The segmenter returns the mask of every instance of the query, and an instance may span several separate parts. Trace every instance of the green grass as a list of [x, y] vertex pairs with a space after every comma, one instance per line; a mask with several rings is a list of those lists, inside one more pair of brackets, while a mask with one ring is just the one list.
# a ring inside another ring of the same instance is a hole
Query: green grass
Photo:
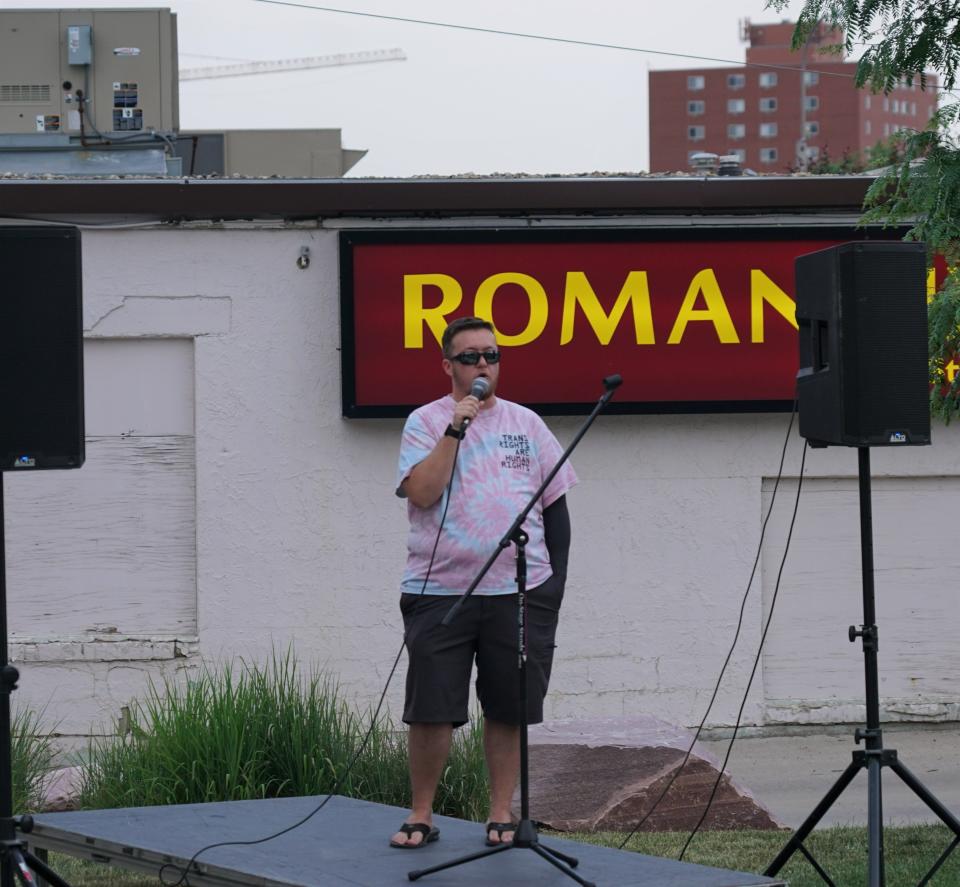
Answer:
[[[692, 844], [684, 861], [733, 870], [761, 873], [786, 843], [790, 833], [762, 831], [701, 832]], [[886, 883], [891, 887], [916, 884], [949, 843], [948, 830], [940, 826], [910, 826], [885, 829]], [[839, 886], [852, 887], [866, 883], [866, 829], [843, 827], [815, 831], [808, 842], [809, 848]], [[123, 872], [52, 853], [50, 865], [74, 887], [147, 887], [158, 883], [156, 877]], [[628, 848], [649, 855], [676, 857], [686, 838], [686, 833], [645, 833], [632, 838]], [[794, 887], [823, 887], [823, 882], [798, 853], [780, 875]], [[959, 847], [930, 883], [932, 887], [957, 887], [960, 883], [960, 851]], [[616, 847], [623, 837], [612, 832], [593, 835], [566, 835], [562, 837]], [[370, 841], [386, 840], [385, 836], [374, 835]], [[544, 834], [545, 843], [557, 835]], [[589, 879], [590, 873], [585, 867], [581, 873]]]
[[[762, 873], [788, 841], [791, 832], [745, 830], [702, 832], [696, 836], [683, 859], [687, 862], [746, 872]], [[944, 826], [916, 825], [884, 829], [886, 882], [889, 887], [917, 884], [951, 842], [952, 834]], [[846, 887], [867, 883], [867, 829], [860, 827], [837, 827], [815, 831], [804, 844], [837, 884]], [[624, 848], [649, 855], [676, 859], [687, 837], [687, 833], [664, 832], [636, 834]], [[794, 887], [823, 887], [824, 883], [798, 851], [778, 875]], [[930, 883], [932, 887], [958, 887], [960, 883], [960, 849], [958, 847]], [[586, 842], [618, 847], [624, 836], [614, 833], [564, 835]]]
[[[337, 794], [405, 808], [410, 804], [405, 732], [381, 714], [375, 721], [352, 710], [341, 697], [336, 683], [322, 671], [302, 674], [290, 652], [262, 666], [244, 663], [205, 669], [185, 682], [168, 682], [151, 688], [143, 700], [130, 704], [130, 730], [122, 737], [94, 741], [82, 766], [80, 801], [81, 808], [111, 808], [297, 796]], [[452, 753], [438, 792], [437, 812], [472, 820], [483, 817], [487, 787], [482, 751], [482, 728], [475, 722], [457, 733]]]
[[13, 810], [17, 812], [33, 812], [39, 809], [43, 803], [46, 785], [52, 768], [54, 755], [53, 738], [42, 726], [42, 716], [29, 709], [17, 709], [13, 716], [11, 726], [11, 782]]
[[[98, 741], [91, 746], [82, 773], [82, 808], [141, 806], [335, 793], [404, 808], [410, 806], [405, 730], [388, 719], [355, 712], [342, 698], [335, 682], [322, 672], [301, 673], [291, 652], [262, 666], [243, 663], [204, 670], [187, 681], [154, 686], [142, 701], [131, 704], [130, 731], [121, 738]], [[482, 724], [476, 720], [456, 734], [453, 752], [442, 777], [435, 808], [439, 813], [475, 821], [485, 816], [488, 786], [483, 759]], [[699, 833], [685, 856], [685, 862], [760, 874], [786, 844], [790, 833], [763, 831], [729, 831]], [[917, 826], [885, 829], [887, 885], [916, 884], [950, 842], [944, 827]], [[835, 828], [816, 831], [806, 844], [839, 886], [866, 883], [867, 836], [864, 828]], [[54, 865], [74, 887], [136, 887], [157, 883], [156, 877], [120, 873], [60, 856]], [[676, 858], [687, 836], [679, 833], [645, 833], [632, 837], [627, 849], [649, 855]], [[793, 887], [819, 887], [823, 882], [799, 852], [780, 874]], [[930, 883], [936, 887], [960, 887], [960, 849]], [[617, 848], [623, 835], [608, 833], [564, 836]], [[38, 733], [36, 722], [28, 720], [21, 729], [25, 737]], [[50, 748], [32, 751], [41, 762]], [[385, 841], [387, 836], [371, 835], [371, 842]]]
[[[156, 887], [159, 883], [157, 875], [144, 875], [85, 861], [59, 853], [50, 853], [48, 863], [54, 871], [73, 887]], [[171, 881], [176, 880], [169, 871], [165, 874]]]

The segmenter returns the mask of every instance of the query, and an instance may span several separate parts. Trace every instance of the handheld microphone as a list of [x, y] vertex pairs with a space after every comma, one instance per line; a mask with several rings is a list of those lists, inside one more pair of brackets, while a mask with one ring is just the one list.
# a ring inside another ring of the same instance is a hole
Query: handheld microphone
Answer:
[[484, 377], [480, 376], [473, 381], [470, 392], [471, 395], [482, 401], [489, 395], [491, 387], [488, 379]]
[[[491, 386], [489, 380], [484, 377], [478, 376], [472, 383], [470, 391], [470, 395], [475, 397], [482, 402], [490, 394]], [[470, 423], [471, 419], [463, 419], [461, 427], [465, 430]]]

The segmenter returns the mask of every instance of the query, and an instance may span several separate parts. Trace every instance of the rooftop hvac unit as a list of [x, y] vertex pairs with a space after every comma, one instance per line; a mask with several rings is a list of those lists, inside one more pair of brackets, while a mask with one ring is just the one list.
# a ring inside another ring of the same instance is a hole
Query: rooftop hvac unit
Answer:
[[70, 135], [101, 142], [131, 140], [151, 130], [174, 131], [179, 128], [176, 16], [167, 9], [0, 10], [0, 134], [54, 133]]

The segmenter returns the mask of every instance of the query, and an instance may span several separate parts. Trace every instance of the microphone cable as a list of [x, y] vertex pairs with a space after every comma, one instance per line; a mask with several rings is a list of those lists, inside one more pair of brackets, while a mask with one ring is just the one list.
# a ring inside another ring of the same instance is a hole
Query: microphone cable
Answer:
[[803, 450], [795, 500], [783, 555], [780, 564], [768, 615], [766, 619], [760, 641], [737, 717], [733, 732], [723, 761], [702, 814], [679, 854], [678, 860], [682, 860], [690, 844], [705, 820], [720, 785], [736, 739], [743, 713], [758, 666], [768, 631], [771, 624], [779, 591], [784, 568], [789, 551], [797, 514], [802, 486], [806, 456], [809, 445], [805, 440]]
[[[267, 836], [256, 839], [217, 842], [204, 846], [193, 855], [184, 867], [171, 863], [166, 863], [159, 868], [158, 877], [160, 882], [168, 887], [190, 887], [188, 877], [200, 856], [212, 849], [231, 846], [254, 846], [268, 842], [295, 830], [306, 823], [326, 806], [352, 771], [363, 753], [377, 724], [379, 715], [406, 644], [409, 628], [404, 633], [402, 643], [393, 663], [371, 719], [369, 727], [359, 747], [343, 772], [336, 780], [326, 797], [311, 811], [295, 823]], [[433, 568], [439, 543], [449, 507], [462, 439], [458, 437], [449, 479], [444, 490], [446, 498], [428, 566], [418, 597], [423, 596]], [[170, 868], [182, 872], [175, 882], [164, 881], [164, 872]]]
[[776, 499], [783, 472], [786, 454], [794, 422], [797, 416], [798, 403], [795, 398], [782, 448], [778, 470], [769, 506], [763, 522], [753, 565], [740, 606], [739, 616], [734, 637], [716, 681], [709, 703], [681, 762], [654, 803], [617, 847], [622, 851], [628, 842], [640, 829], [655, 811], [685, 767], [703, 730], [718, 694], [721, 683], [738, 641], [743, 624], [745, 609], [761, 555], [763, 541]]

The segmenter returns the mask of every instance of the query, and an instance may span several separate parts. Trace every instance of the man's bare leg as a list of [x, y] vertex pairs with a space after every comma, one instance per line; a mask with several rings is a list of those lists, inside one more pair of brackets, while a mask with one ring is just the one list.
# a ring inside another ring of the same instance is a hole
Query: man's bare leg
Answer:
[[[452, 732], [452, 724], [417, 723], [409, 725], [408, 738], [408, 750], [410, 777], [412, 790], [412, 809], [405, 822], [432, 825], [432, 807], [438, 783], [450, 751]], [[421, 834], [414, 834], [408, 837], [399, 831], [390, 839], [395, 843], [420, 844], [425, 838]]]
[[[490, 810], [488, 822], [512, 822], [511, 805], [518, 778], [520, 765], [520, 727], [516, 725], [485, 719], [484, 726], [484, 743], [487, 766], [490, 777]], [[496, 831], [489, 831], [487, 839], [498, 843], [502, 838]], [[502, 837], [503, 843], [510, 843], [513, 838], [513, 832], [504, 830]]]

